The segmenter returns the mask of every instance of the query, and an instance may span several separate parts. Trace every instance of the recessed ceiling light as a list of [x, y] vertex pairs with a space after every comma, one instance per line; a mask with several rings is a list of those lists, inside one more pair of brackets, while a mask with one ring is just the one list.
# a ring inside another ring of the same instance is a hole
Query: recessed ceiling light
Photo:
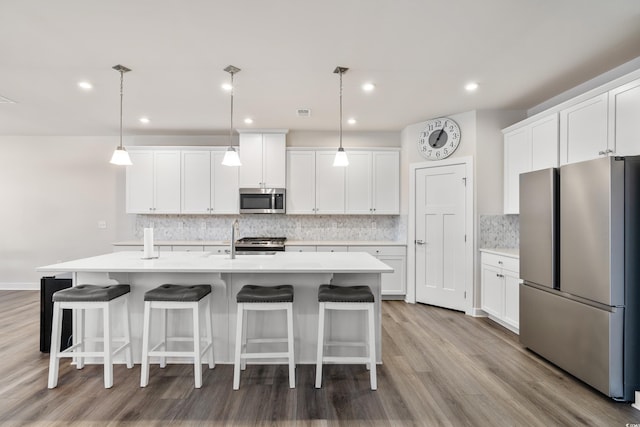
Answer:
[[141, 123], [146, 124], [150, 123], [150, 119], [147, 117], [140, 117], [139, 120]]
[[474, 82], [471, 82], [465, 85], [465, 89], [470, 92], [471, 92], [475, 91], [478, 87], [478, 83]]
[[251, 124], [253, 123], [253, 119], [248, 117], [244, 119], [244, 123], [247, 124]]
[[362, 85], [362, 89], [367, 92], [370, 92], [374, 90], [375, 88], [375, 84], [371, 83], [372, 82], [367, 82]]
[[84, 90], [90, 90], [94, 87], [93, 86], [90, 82], [85, 81], [81, 81], [77, 83], [79, 87]]
[[228, 83], [225, 83], [221, 85], [222, 89], [226, 91], [231, 91], [233, 89], [232, 85]]
[[349, 118], [347, 122], [349, 123], [347, 124], [353, 125], [357, 123], [356, 119], [354, 118]]

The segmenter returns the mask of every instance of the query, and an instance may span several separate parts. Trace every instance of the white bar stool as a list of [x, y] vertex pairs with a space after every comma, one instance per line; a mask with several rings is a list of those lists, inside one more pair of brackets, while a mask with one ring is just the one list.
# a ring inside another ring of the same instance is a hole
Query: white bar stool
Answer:
[[[130, 326], [128, 306], [128, 297], [130, 293], [130, 286], [125, 284], [102, 286], [84, 284], [59, 291], [53, 294], [54, 309], [53, 313], [48, 388], [56, 388], [58, 380], [59, 359], [67, 357], [75, 358], [77, 370], [84, 368], [84, 357], [98, 357], [103, 358], [104, 370], [104, 388], [111, 388], [113, 384], [113, 357], [124, 349], [127, 368], [133, 367], [130, 337]], [[77, 334], [74, 338], [75, 344], [63, 351], [60, 351], [60, 344], [62, 329], [62, 309], [74, 309]], [[84, 311], [90, 309], [102, 309], [103, 315], [103, 338], [84, 337]], [[121, 302], [123, 306], [124, 337], [112, 337], [112, 324], [111, 319], [113, 307]], [[86, 342], [103, 342], [103, 351], [85, 351]], [[114, 350], [112, 346], [114, 341], [123, 341], [122, 345]]]
[[[164, 284], [145, 293], [143, 337], [142, 346], [141, 387], [147, 387], [149, 380], [149, 371], [150, 357], [160, 357], [160, 367], [164, 368], [166, 364], [166, 357], [191, 357], [194, 361], [194, 374], [195, 388], [202, 388], [202, 358], [208, 352], [208, 365], [210, 370], [215, 367], [213, 343], [211, 304], [211, 285], [182, 285]], [[193, 337], [167, 337], [167, 313], [169, 309], [193, 310]], [[160, 309], [162, 318], [160, 323], [162, 330], [162, 340], [149, 351], [151, 313], [151, 309]], [[185, 342], [193, 341], [193, 351], [172, 351], [168, 349], [168, 342]], [[204, 311], [207, 335], [204, 339], [204, 346], [202, 346], [202, 338], [200, 332], [200, 313]]]
[[[365, 363], [370, 371], [370, 382], [372, 391], [377, 389], [375, 344], [374, 301], [373, 294], [368, 286], [347, 286], [343, 287], [332, 285], [320, 285], [318, 293], [319, 309], [316, 377], [315, 388], [321, 388], [323, 363], [327, 362], [334, 363], [354, 364]], [[325, 314], [326, 310], [355, 310], [367, 312], [368, 334], [368, 342], [324, 342]], [[324, 346], [357, 346], [368, 347], [368, 356], [324, 356]]]
[[[233, 389], [238, 391], [240, 380], [240, 370], [246, 369], [246, 359], [267, 358], [287, 358], [289, 367], [289, 388], [295, 388], [295, 368], [293, 322], [293, 287], [289, 285], [268, 286], [244, 285], [237, 295], [237, 316], [233, 384]], [[247, 311], [268, 311], [270, 310], [285, 310], [287, 321], [287, 338], [247, 338]], [[251, 343], [287, 343], [289, 349], [285, 352], [247, 352], [247, 346]]]

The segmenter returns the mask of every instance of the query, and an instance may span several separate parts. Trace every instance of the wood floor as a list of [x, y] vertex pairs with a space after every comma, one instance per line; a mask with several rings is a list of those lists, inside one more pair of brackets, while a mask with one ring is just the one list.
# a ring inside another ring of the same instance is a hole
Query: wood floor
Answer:
[[47, 390], [48, 355], [39, 353], [39, 291], [0, 291], [0, 425], [175, 425], [228, 425], [373, 426], [382, 425], [412, 426], [623, 426], [628, 423], [640, 423], [640, 413], [629, 405], [612, 401], [521, 347], [517, 336], [486, 319], [471, 318], [460, 313], [422, 305], [410, 305], [397, 301], [383, 302], [383, 364], [378, 371], [378, 391], [369, 390], [368, 371], [362, 366], [326, 366], [323, 389], [314, 389], [314, 366], [298, 365], [296, 389], [289, 389], [286, 366], [249, 366], [243, 374], [240, 391], [232, 391], [232, 365], [219, 365], [213, 370], [204, 369], [203, 388], [193, 389], [191, 365], [170, 365], [164, 370], [152, 365], [149, 387], [139, 388], [139, 364], [131, 370], [119, 365], [114, 368], [114, 388], [103, 389], [101, 365], [93, 365], [79, 371], [62, 362], [58, 389]]

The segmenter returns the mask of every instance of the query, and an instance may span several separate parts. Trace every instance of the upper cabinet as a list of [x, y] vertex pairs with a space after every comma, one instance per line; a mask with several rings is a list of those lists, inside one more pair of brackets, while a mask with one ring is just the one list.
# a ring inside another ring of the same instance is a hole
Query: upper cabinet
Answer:
[[287, 150], [287, 159], [286, 214], [315, 214], [316, 210], [316, 168], [315, 170], [316, 155], [315, 151], [301, 150]]
[[225, 151], [203, 151], [185, 151], [181, 152], [182, 168], [181, 191], [181, 213], [192, 214], [238, 214], [238, 168], [225, 166], [221, 164]]
[[636, 155], [640, 154], [640, 79], [614, 89], [609, 92], [609, 145], [615, 155], [621, 156]]
[[289, 149], [287, 153], [287, 214], [369, 214], [392, 215], [399, 214], [399, 151], [395, 150], [380, 151], [362, 150], [352, 150], [348, 152], [349, 167], [333, 167], [335, 150], [327, 150]]
[[346, 178], [345, 213], [350, 214], [399, 214], [399, 151], [365, 151], [361, 152], [351, 151], [349, 155], [349, 165], [346, 169]]
[[143, 150], [138, 151], [131, 149], [129, 153], [133, 164], [126, 169], [126, 213], [169, 214], [180, 213], [180, 188], [181, 170], [180, 151], [174, 150], [159, 150], [155, 151]]
[[286, 131], [281, 131], [277, 133], [249, 133], [241, 132], [239, 137], [240, 155], [242, 165], [239, 169], [239, 187], [244, 188], [285, 188], [286, 182]]
[[560, 111], [560, 161], [561, 165], [593, 159], [614, 152], [608, 145], [607, 139], [608, 133], [608, 93], [603, 93], [564, 109]]
[[526, 172], [558, 166], [558, 114], [551, 114], [505, 133], [504, 138], [504, 214], [519, 214], [519, 175]]

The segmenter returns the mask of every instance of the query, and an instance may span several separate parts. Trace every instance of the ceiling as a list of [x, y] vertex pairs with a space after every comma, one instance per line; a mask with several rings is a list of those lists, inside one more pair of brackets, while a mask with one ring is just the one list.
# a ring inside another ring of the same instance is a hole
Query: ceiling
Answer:
[[[356, 125], [345, 125], [345, 130], [394, 131], [430, 118], [478, 109], [527, 109], [640, 55], [640, 2], [636, 0], [316, 0], [237, 0], [225, 2], [205, 0], [96, 0], [0, 0], [0, 95], [16, 103], [0, 103], [0, 135], [118, 135], [120, 74], [111, 67], [119, 63], [133, 70], [124, 77], [124, 134], [224, 134], [229, 129], [229, 93], [220, 88], [230, 77], [223, 69], [230, 64], [242, 69], [235, 77], [234, 128], [288, 128], [292, 130], [337, 130], [339, 123], [339, 76], [332, 72], [336, 66], [350, 67], [344, 78], [344, 119], [355, 117]], [[480, 83], [476, 93], [467, 93], [462, 86], [471, 80]], [[91, 91], [81, 91], [76, 84], [85, 79], [95, 86]], [[377, 87], [369, 94], [360, 89], [363, 82], [373, 82]], [[311, 117], [296, 117], [297, 108], [311, 108]], [[149, 125], [138, 122], [140, 116], [150, 117]], [[244, 117], [253, 117], [253, 125], [243, 124]]]

